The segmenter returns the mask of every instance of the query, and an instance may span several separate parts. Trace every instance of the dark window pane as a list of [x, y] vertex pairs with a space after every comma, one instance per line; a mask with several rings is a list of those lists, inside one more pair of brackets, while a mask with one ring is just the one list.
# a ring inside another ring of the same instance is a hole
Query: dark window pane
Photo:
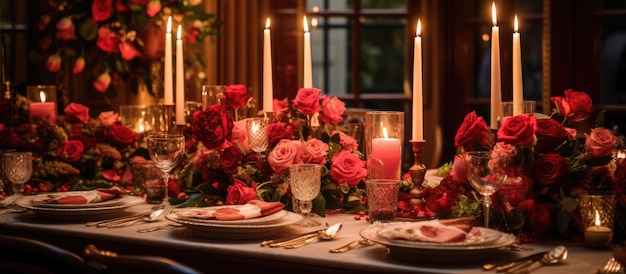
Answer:
[[601, 103], [626, 103], [626, 78], [622, 76], [626, 75], [626, 21], [607, 21], [602, 24], [601, 42], [602, 44], [600, 51], [600, 86], [601, 94], [600, 99]]
[[402, 93], [403, 89], [402, 84], [404, 80], [404, 71], [406, 59], [405, 54], [404, 19], [374, 18], [367, 18], [364, 23], [362, 29], [360, 46], [361, 50], [360, 63], [361, 61], [360, 75], [362, 88], [364, 93]]
[[480, 26], [476, 28], [474, 36], [474, 47], [475, 51], [474, 54], [475, 58], [474, 65], [474, 96], [478, 98], [490, 98], [491, 82], [491, 27], [484, 26]]
[[526, 22], [520, 26], [520, 31], [522, 62], [522, 70], [524, 99], [527, 100], [533, 100], [539, 102], [542, 100], [542, 46], [541, 42], [542, 36], [542, 27], [541, 23], [528, 23]]

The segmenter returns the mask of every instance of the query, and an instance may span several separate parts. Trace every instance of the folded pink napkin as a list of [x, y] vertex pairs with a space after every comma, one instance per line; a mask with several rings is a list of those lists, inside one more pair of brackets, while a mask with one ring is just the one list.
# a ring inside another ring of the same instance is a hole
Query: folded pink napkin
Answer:
[[99, 189], [88, 191], [77, 191], [63, 192], [53, 193], [48, 195], [49, 198], [41, 201], [41, 202], [51, 204], [84, 204], [95, 203], [110, 200], [119, 196], [122, 194], [126, 194], [129, 192], [118, 187], [112, 187], [108, 189]]
[[471, 217], [462, 218], [442, 220], [437, 220], [417, 222], [405, 225], [399, 225], [383, 231], [384, 236], [392, 240], [398, 239], [412, 241], [436, 242], [441, 243], [447, 243], [460, 242], [479, 239], [482, 237], [482, 233], [477, 228], [473, 226], [474, 219]]
[[283, 209], [285, 205], [280, 202], [268, 202], [257, 200], [252, 200], [243, 205], [208, 207], [204, 208], [178, 212], [179, 216], [204, 219], [214, 219], [226, 221], [250, 219], [273, 214]]

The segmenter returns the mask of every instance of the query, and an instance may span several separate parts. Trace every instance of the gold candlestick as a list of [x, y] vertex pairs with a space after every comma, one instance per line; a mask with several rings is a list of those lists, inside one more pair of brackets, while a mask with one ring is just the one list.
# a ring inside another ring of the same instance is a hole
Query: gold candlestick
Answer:
[[172, 131], [173, 115], [175, 105], [163, 105], [164, 107], [163, 118], [163, 128], [164, 132], [170, 133], [171, 129]]
[[419, 203], [423, 203], [422, 192], [422, 186], [424, 179], [426, 171], [426, 166], [421, 162], [421, 158], [423, 150], [423, 147], [426, 141], [424, 140], [409, 140], [411, 145], [414, 158], [414, 164], [409, 169], [410, 176], [414, 186], [410, 193], [411, 197], [411, 204]]
[[10, 86], [11, 82], [7, 80], [7, 81], [4, 82], [5, 87], [4, 98], [5, 99], [10, 99], [11, 97], [11, 91]]

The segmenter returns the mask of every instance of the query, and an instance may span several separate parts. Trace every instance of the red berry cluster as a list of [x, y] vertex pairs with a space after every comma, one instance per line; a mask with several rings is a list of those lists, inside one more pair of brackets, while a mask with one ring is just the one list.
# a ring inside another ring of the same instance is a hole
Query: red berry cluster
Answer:
[[370, 219], [369, 215], [364, 215], [366, 214], [362, 211], [361, 211], [356, 215], [354, 217], [355, 220], [361, 220], [364, 216], [364, 220], [368, 222], [370, 221]]

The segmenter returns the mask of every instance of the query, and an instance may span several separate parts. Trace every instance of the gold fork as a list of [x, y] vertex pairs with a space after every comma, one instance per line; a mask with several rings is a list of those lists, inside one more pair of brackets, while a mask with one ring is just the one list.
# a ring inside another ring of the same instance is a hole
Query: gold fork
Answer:
[[599, 269], [597, 273], [599, 274], [603, 274], [618, 273], [621, 271], [622, 267], [620, 263], [616, 261], [614, 257], [611, 257], [607, 262], [603, 268], [601, 270]]

